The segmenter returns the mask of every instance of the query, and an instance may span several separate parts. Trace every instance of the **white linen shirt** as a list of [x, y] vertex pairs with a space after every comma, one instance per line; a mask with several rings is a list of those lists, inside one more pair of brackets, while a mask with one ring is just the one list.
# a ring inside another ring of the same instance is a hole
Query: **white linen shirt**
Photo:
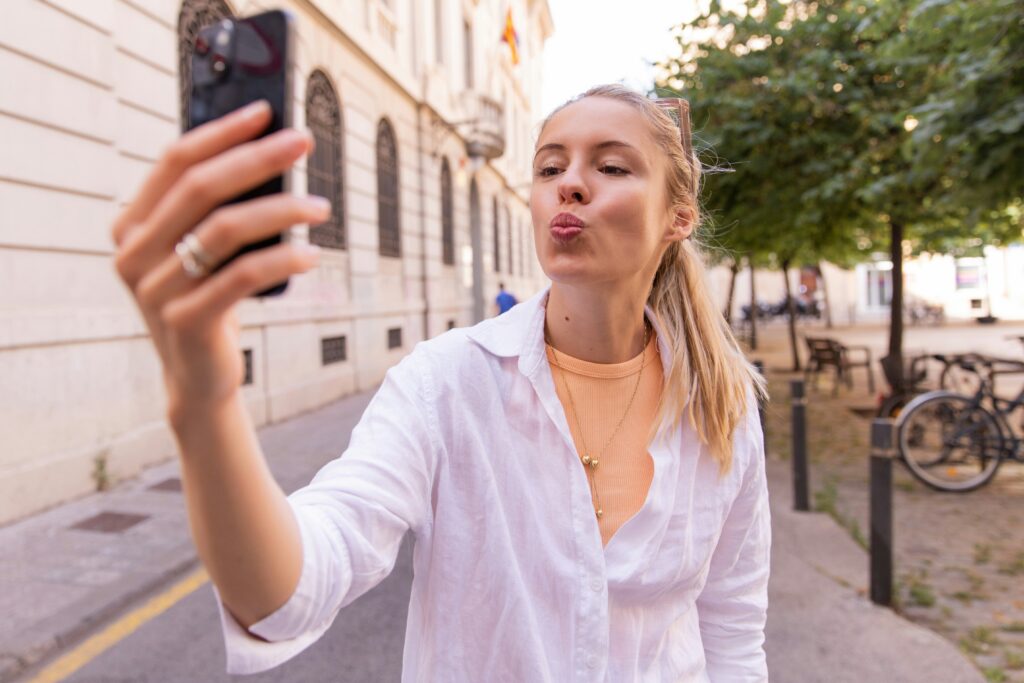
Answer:
[[[661, 429], [650, 447], [655, 473], [644, 505], [603, 547], [586, 475], [579, 461], [546, 358], [543, 336], [546, 290], [502, 316], [425, 341], [390, 371], [353, 432], [348, 449], [288, 498], [302, 531], [303, 567], [296, 590], [284, 606], [252, 626], [248, 634], [219, 602], [229, 673], [256, 673], [284, 663], [319, 639], [344, 607], [382, 581], [393, 568], [404, 532], [414, 531], [414, 570], [404, 650], [402, 682], [509, 683], [740, 681], [768, 680], [763, 647], [769, 565], [770, 527], [761, 431], [752, 392], [745, 417], [735, 432], [733, 466], [724, 477], [689, 425]], [[659, 334], [662, 362], [672, 355]]]

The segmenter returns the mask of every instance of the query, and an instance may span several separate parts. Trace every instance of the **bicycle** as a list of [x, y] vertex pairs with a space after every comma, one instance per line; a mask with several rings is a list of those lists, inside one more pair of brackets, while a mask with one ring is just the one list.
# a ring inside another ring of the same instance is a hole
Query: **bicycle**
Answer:
[[[996, 395], [993, 389], [995, 376], [1024, 373], [1024, 361], [986, 357], [972, 362], [983, 367], [984, 372], [979, 372], [980, 384], [974, 395], [960, 394], [945, 390], [927, 392], [911, 400], [901, 412], [896, 424], [898, 448], [901, 458], [913, 476], [926, 485], [936, 490], [962, 493], [977, 489], [990, 481], [1004, 461], [1009, 460], [1024, 463], [1024, 438], [1014, 430], [1009, 418], [1018, 409], [1024, 407], [1024, 385], [1015, 399], [1009, 400]], [[1020, 427], [1024, 434], [1024, 422]]]
[[920, 354], [911, 359], [904, 377], [906, 391], [880, 396], [876, 417], [896, 419], [913, 398], [935, 389], [928, 386], [929, 372], [927, 366], [930, 361], [936, 361], [942, 365], [938, 373], [938, 388], [959, 394], [972, 395], [979, 389], [983, 378], [978, 366], [989, 358], [973, 352], [958, 354]]

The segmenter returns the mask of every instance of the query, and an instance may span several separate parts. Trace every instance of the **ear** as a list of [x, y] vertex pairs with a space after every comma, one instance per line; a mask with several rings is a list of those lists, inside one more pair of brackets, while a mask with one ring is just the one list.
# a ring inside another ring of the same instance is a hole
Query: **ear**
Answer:
[[692, 209], [684, 206], [676, 209], [673, 222], [665, 236], [665, 240], [669, 242], [681, 241], [687, 239], [692, 234], [694, 226], [694, 213]]

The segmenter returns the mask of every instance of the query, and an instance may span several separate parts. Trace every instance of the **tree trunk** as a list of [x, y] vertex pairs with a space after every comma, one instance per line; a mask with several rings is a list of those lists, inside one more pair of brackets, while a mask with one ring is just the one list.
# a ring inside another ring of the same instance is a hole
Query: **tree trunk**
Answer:
[[755, 286], [755, 269], [752, 255], [748, 257], [750, 273], [750, 325], [750, 344], [751, 350], [757, 350], [757, 325], [758, 311]]
[[890, 330], [888, 355], [883, 361], [883, 365], [886, 371], [887, 379], [894, 394], [903, 394], [908, 390], [903, 373], [902, 343], [903, 339], [903, 264], [902, 245], [904, 228], [901, 222], [894, 220], [891, 224], [891, 237], [890, 254], [892, 262], [892, 291], [890, 315]]
[[797, 344], [796, 325], [796, 309], [794, 299], [792, 295], [790, 282], [788, 277], [791, 260], [787, 258], [782, 260], [782, 273], [784, 278], [789, 332], [793, 365], [792, 369], [795, 373], [801, 370], [801, 363]]
[[831, 314], [832, 307], [822, 267], [820, 263], [816, 265], [817, 276], [820, 282], [823, 293], [824, 306], [825, 310], [826, 328], [829, 329], [833, 329], [833, 320]]
[[736, 280], [739, 270], [739, 262], [737, 258], [734, 258], [730, 267], [731, 275], [730, 283], [727, 300], [724, 312], [724, 316], [727, 323], [731, 326], [732, 320], [731, 321], [732, 308], [734, 297]]

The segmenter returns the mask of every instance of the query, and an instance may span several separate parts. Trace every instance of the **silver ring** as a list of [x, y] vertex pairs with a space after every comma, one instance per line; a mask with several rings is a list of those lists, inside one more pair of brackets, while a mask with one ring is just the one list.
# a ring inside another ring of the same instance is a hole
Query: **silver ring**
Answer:
[[207, 276], [213, 267], [213, 258], [203, 246], [197, 236], [191, 232], [186, 234], [183, 238], [175, 247], [175, 251], [181, 261], [184, 270], [187, 276], [193, 279], [197, 279]]

